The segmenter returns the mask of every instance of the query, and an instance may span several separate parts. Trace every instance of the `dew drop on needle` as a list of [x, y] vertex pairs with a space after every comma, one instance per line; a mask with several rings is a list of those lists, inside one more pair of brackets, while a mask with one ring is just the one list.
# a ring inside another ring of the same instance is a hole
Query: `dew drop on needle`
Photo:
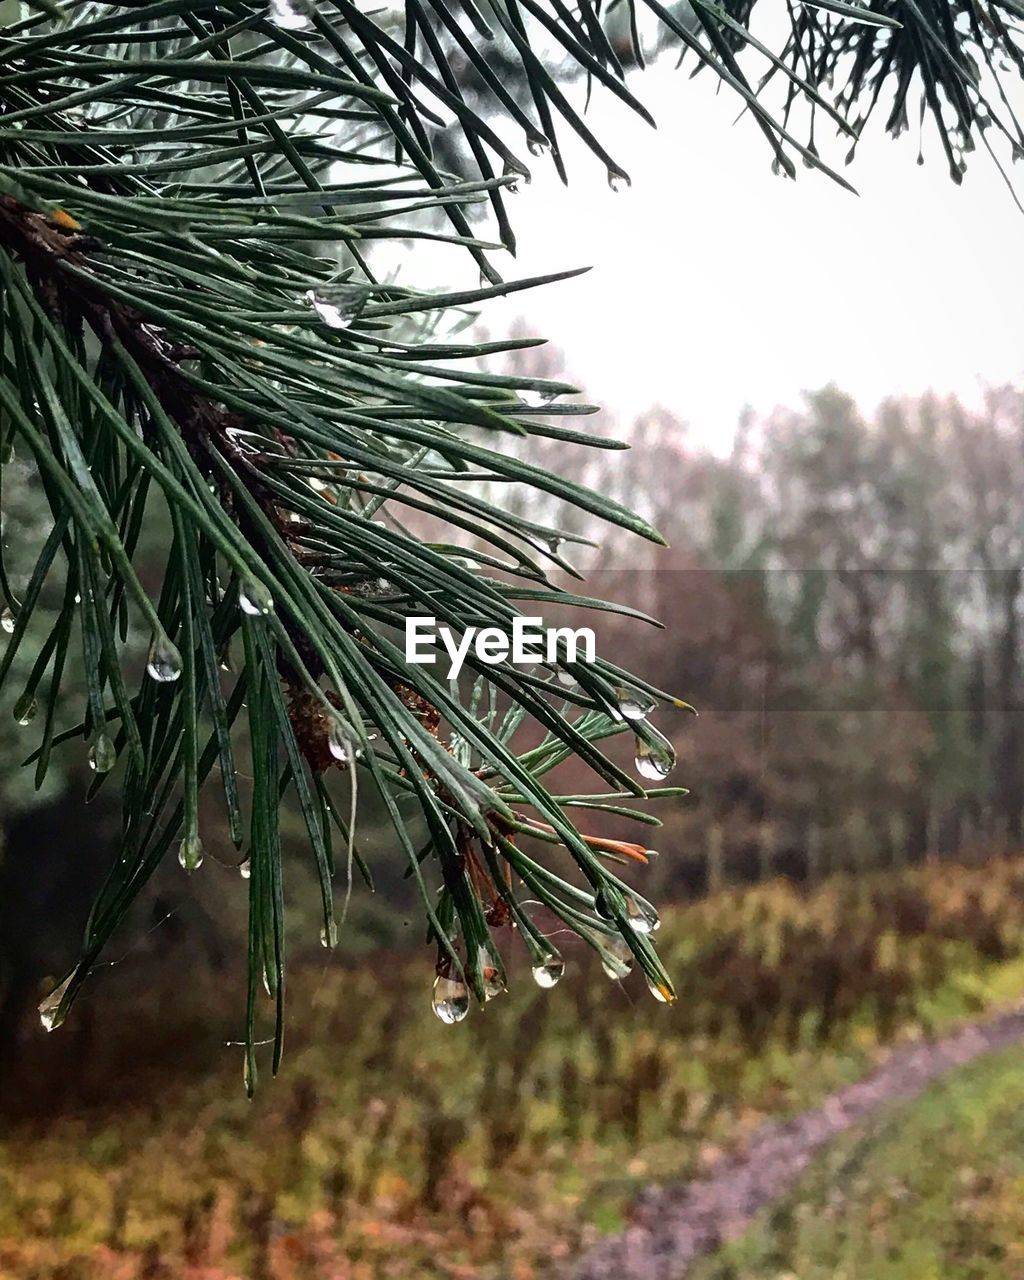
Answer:
[[432, 1009], [439, 1020], [448, 1025], [456, 1024], [465, 1018], [469, 1010], [470, 1000], [468, 987], [460, 980], [439, 975], [434, 981], [432, 1000]]
[[165, 634], [156, 634], [153, 639], [149, 651], [147, 663], [147, 671], [150, 677], [161, 684], [176, 681], [180, 677], [182, 668], [181, 657], [177, 649]]
[[556, 954], [552, 953], [542, 959], [531, 968], [532, 976], [537, 985], [544, 989], [550, 989], [557, 985], [564, 973], [565, 965], [563, 959]]
[[205, 851], [201, 840], [198, 835], [193, 833], [184, 837], [180, 843], [178, 853], [178, 861], [183, 870], [190, 874], [201, 867], [205, 856]]

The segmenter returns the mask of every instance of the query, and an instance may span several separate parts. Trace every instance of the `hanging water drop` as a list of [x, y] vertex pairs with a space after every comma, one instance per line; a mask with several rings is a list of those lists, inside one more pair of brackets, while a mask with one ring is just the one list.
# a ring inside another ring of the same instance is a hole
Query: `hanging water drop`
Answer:
[[336, 761], [342, 764], [348, 764], [353, 756], [352, 745], [342, 729], [336, 722], [332, 722], [329, 733], [328, 742], [329, 751]]
[[634, 764], [637, 772], [641, 777], [656, 782], [664, 780], [674, 768], [676, 761], [675, 752], [668, 740], [659, 736], [652, 744], [638, 735], [636, 739]]
[[337, 922], [332, 919], [329, 924], [322, 927], [320, 931], [320, 941], [322, 946], [326, 949], [334, 949], [338, 943], [338, 929]]
[[254, 579], [246, 579], [241, 583], [239, 591], [239, 604], [242, 610], [250, 616], [265, 616], [274, 611], [274, 603], [272, 595], [263, 583]]
[[601, 962], [604, 973], [613, 980], [620, 980], [626, 977], [631, 972], [634, 962], [634, 956], [625, 939], [618, 936], [606, 940], [603, 944], [601, 952]]
[[594, 907], [596, 914], [606, 920], [612, 921], [615, 918], [612, 906], [604, 889], [599, 889], [594, 896]]
[[544, 989], [550, 989], [557, 985], [564, 973], [565, 965], [563, 959], [555, 953], [550, 953], [531, 968], [532, 976], [537, 985]]
[[532, 137], [528, 139], [527, 145], [531, 154], [535, 156], [541, 156], [551, 150], [551, 144], [546, 138], [536, 137]]
[[274, 24], [284, 30], [309, 30], [312, 26], [311, 16], [308, 3], [303, 0], [270, 0], [269, 9], [269, 17]]
[[89, 749], [88, 756], [88, 762], [90, 769], [99, 774], [105, 774], [114, 768], [117, 758], [116, 750], [113, 743], [105, 732], [101, 730], [95, 736]]
[[564, 668], [559, 668], [556, 673], [556, 677], [559, 683], [568, 688], [572, 688], [576, 687], [578, 683], [575, 677], [571, 672]]
[[37, 713], [37, 703], [35, 697], [27, 690], [16, 702], [13, 709], [13, 715], [16, 722], [19, 726], [27, 726], [35, 717]]
[[340, 330], [348, 327], [355, 318], [366, 296], [366, 291], [358, 286], [349, 284], [329, 285], [324, 284], [307, 291], [304, 295], [304, 300], [313, 310], [321, 321], [331, 328]]
[[469, 991], [465, 983], [460, 980], [439, 975], [435, 980], [433, 988], [432, 1005], [435, 1015], [444, 1023], [448, 1025], [456, 1024], [465, 1018], [469, 1010], [470, 1000]]
[[518, 163], [506, 163], [502, 176], [507, 179], [512, 179], [506, 189], [514, 193], [518, 193], [519, 188], [518, 183], [520, 179], [530, 184], [532, 180], [532, 175], [526, 167]]
[[631, 180], [628, 175], [621, 171], [609, 169], [607, 174], [608, 184], [610, 188], [613, 192], [618, 193], [631, 186]]
[[0, 465], [6, 466], [14, 460], [15, 456], [15, 448], [12, 440], [6, 439], [0, 447]]
[[72, 970], [70, 974], [42, 1000], [38, 1006], [41, 1023], [45, 1031], [52, 1032], [63, 1023], [67, 1011], [62, 1011], [60, 1007], [76, 971]]
[[560, 396], [561, 392], [557, 390], [526, 388], [519, 388], [516, 393], [521, 403], [529, 407], [541, 407], [551, 404]]
[[167, 636], [162, 632], [154, 635], [149, 651], [147, 663], [147, 672], [152, 679], [164, 683], [176, 681], [180, 677], [182, 667], [180, 653]]
[[493, 956], [484, 945], [478, 949], [478, 964], [483, 982], [484, 1000], [488, 1001], [501, 994], [506, 990], [504, 978], [500, 967], [496, 964]]
[[205, 851], [201, 840], [197, 833], [190, 833], [184, 837], [180, 843], [178, 853], [178, 861], [183, 870], [190, 874], [200, 868], [204, 859]]
[[623, 687], [616, 690], [618, 711], [624, 719], [634, 721], [644, 720], [655, 705], [655, 701], [639, 690]]
[[647, 984], [651, 993], [658, 1002], [665, 1004], [671, 1004], [675, 1002], [676, 996], [672, 987], [665, 982], [660, 980], [654, 980], [647, 976]]
[[251, 877], [251, 861], [249, 857], [247, 857], [238, 865], [238, 869], [240, 876], [243, 880], [249, 880]]
[[5, 607], [0, 615], [0, 627], [5, 632], [9, 634], [13, 633], [15, 626], [15, 616], [9, 607]]
[[659, 929], [661, 923], [660, 918], [656, 910], [648, 904], [631, 897], [626, 897], [626, 908], [628, 923], [635, 933], [644, 935], [653, 933]]

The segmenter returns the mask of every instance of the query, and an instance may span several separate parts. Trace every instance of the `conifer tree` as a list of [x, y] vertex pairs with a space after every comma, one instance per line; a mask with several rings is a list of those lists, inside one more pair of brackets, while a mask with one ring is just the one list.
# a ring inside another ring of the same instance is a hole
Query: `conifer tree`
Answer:
[[[278, 813], [288, 794], [301, 809], [322, 892], [323, 940], [333, 946], [341, 912], [334, 899], [355, 864], [360, 790], [378, 793], [417, 886], [436, 955], [435, 1012], [456, 1022], [505, 984], [504, 960], [515, 937], [527, 951], [536, 981], [552, 987], [563, 971], [548, 935], [553, 918], [600, 951], [607, 972], [622, 977], [635, 962], [659, 999], [673, 999], [653, 942], [656, 909], [615, 871], [620, 861], [644, 863], [645, 845], [601, 836], [602, 815], [669, 792], [670, 741], [654, 725], [656, 704], [676, 701], [608, 657], [538, 667], [487, 666], [471, 657], [461, 682], [405, 660], [400, 635], [407, 617], [428, 614], [459, 633], [555, 606], [617, 607], [566, 589], [563, 531], [521, 513], [545, 508], [543, 494], [645, 539], [658, 533], [618, 503], [529, 462], [529, 437], [611, 449], [614, 443], [566, 424], [584, 410], [570, 385], [492, 371], [493, 359], [530, 341], [468, 342], [460, 328], [467, 310], [545, 280], [517, 278], [508, 192], [540, 163], [565, 176], [564, 138], [574, 134], [619, 184], [627, 163], [608, 151], [586, 122], [585, 95], [610, 92], [641, 118], [644, 51], [682, 58], [715, 79], [763, 133], [772, 162], [783, 175], [800, 163], [847, 184], [835, 166], [871, 117], [886, 111], [885, 129], [897, 135], [913, 112], [938, 135], [955, 181], [980, 140], [1000, 163], [1024, 138], [1010, 106], [1021, 68], [1019, 0], [790, 0], [756, 7], [781, 33], [756, 37], [754, 4], [703, 0], [37, 0], [0, 30], [0, 430], [4, 455], [31, 460], [47, 518], [24, 582], [0, 566], [6, 634], [0, 680], [24, 667], [14, 662], [34, 610], [57, 591], [59, 612], [16, 703], [40, 708], [33, 767], [42, 779], [56, 750], [88, 752], [97, 787], [116, 777], [124, 805], [121, 842], [93, 907], [76, 966], [41, 1007], [45, 1025], [62, 1021], [133, 899], [168, 855], [193, 872], [203, 860], [200, 789], [219, 791], [240, 863], [249, 871], [248, 1081], [265, 983], [273, 1002], [275, 1068], [282, 1049], [286, 938]], [[480, 283], [442, 292], [382, 278], [376, 264], [377, 241], [401, 242], [415, 279], [418, 245], [445, 242], [475, 261]], [[594, 793], [561, 796], [547, 784], [551, 770], [571, 756], [590, 767]], [[69, 733], [55, 728], [55, 708], [66, 674], [86, 683], [81, 722]], [[139, 538], [154, 522], [166, 522], [160, 573], [141, 572]], [[635, 738], [636, 770], [624, 768], [605, 741], [620, 732]], [[539, 495], [536, 505], [501, 504], [501, 485]], [[680, 83], [680, 109], [698, 109], [705, 89]], [[578, 874], [552, 869], [552, 847], [568, 850]], [[823, 132], [839, 137], [838, 155], [821, 154]]]

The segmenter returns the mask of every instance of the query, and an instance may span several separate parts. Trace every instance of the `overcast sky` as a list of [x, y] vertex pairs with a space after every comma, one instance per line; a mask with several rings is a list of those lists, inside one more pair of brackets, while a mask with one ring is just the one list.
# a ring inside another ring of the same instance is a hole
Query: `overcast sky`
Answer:
[[[962, 188], [951, 184], [937, 138], [925, 134], [925, 166], [918, 167], [915, 133], [895, 142], [877, 132], [864, 140], [854, 165], [843, 171], [861, 193], [854, 197], [820, 174], [801, 169], [796, 183], [772, 175], [767, 145], [748, 117], [737, 122], [734, 97], [715, 93], [709, 76], [692, 83], [666, 60], [632, 81], [660, 124], [655, 132], [605, 95], [596, 96], [588, 121], [634, 179], [630, 191], [611, 192], [599, 161], [574, 150], [568, 190], [558, 182], [547, 159], [533, 161], [534, 181], [509, 199], [520, 248], [514, 274], [528, 275], [584, 264], [594, 268], [587, 277], [519, 296], [486, 312], [494, 336], [520, 316], [558, 345], [589, 396], [623, 418], [659, 401], [689, 420], [698, 439], [721, 448], [746, 402], [760, 411], [797, 400], [801, 390], [834, 379], [869, 407], [890, 392], [950, 391], [976, 396], [980, 382], [1024, 377], [1024, 221], [986, 152], [974, 153]], [[840, 166], [846, 147], [837, 141], [829, 155]], [[1024, 164], [1013, 173], [1024, 192]]]

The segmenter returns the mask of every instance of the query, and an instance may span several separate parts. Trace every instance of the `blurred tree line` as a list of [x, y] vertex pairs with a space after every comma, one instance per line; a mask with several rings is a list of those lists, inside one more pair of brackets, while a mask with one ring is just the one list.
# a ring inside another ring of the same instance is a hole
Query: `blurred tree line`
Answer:
[[[632, 503], [659, 528], [671, 546], [667, 553], [602, 541], [587, 570], [592, 584], [662, 620], [665, 634], [613, 619], [596, 621], [599, 648], [618, 653], [641, 645], [645, 676], [696, 704], [701, 718], [676, 724], [680, 780], [695, 793], [667, 815], [659, 874], [668, 886], [701, 891], [709, 882], [756, 879], [776, 871], [811, 879], [832, 869], [896, 863], [979, 845], [1019, 844], [1024, 816], [1024, 741], [1022, 737], [1022, 541], [1024, 530], [1024, 393], [1012, 387], [990, 389], [977, 409], [949, 397], [892, 398], [869, 417], [840, 389], [830, 386], [806, 396], [802, 409], [744, 414], [725, 457], [694, 445], [684, 421], [667, 408], [654, 408], [635, 424], [628, 456], [594, 451], [586, 462], [588, 483]], [[547, 440], [552, 466], [561, 448]], [[574, 533], [596, 535], [577, 521]]]

